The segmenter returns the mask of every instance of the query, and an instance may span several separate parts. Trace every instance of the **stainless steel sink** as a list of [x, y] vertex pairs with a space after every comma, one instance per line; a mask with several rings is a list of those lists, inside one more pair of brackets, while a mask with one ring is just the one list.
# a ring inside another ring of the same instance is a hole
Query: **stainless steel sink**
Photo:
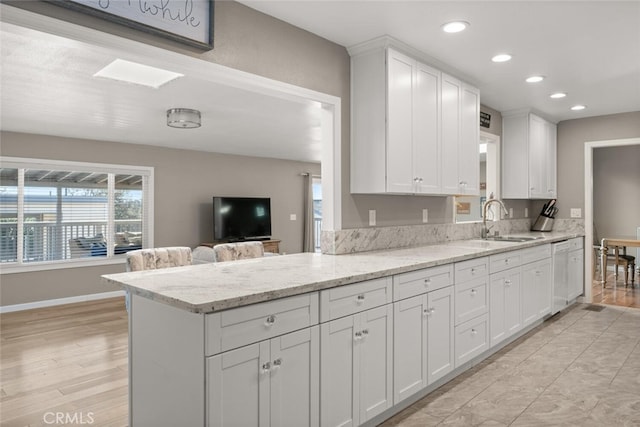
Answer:
[[501, 241], [508, 242], [524, 242], [536, 240], [545, 238], [542, 236], [520, 236], [504, 235], [502, 236], [495, 236], [487, 237], [487, 240]]

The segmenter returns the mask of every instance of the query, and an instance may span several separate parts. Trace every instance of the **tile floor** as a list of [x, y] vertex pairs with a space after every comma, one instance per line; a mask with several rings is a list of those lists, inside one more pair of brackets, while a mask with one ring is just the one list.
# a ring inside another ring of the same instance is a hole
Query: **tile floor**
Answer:
[[448, 383], [386, 422], [382, 426], [422, 427], [431, 426], [574, 426], [587, 427], [640, 426], [640, 309], [624, 307], [607, 306], [600, 312], [585, 309], [600, 306], [584, 304], [575, 304], [460, 376]]

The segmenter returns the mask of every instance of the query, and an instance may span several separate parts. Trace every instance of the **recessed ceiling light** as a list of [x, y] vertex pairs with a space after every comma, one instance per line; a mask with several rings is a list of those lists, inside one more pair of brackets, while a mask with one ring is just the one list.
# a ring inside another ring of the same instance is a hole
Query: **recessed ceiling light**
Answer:
[[583, 110], [587, 107], [584, 105], [576, 105], [572, 107], [571, 106], [571, 110], [578, 111]]
[[567, 96], [567, 94], [563, 92], [558, 92], [550, 95], [550, 98], [557, 99], [563, 98]]
[[538, 76], [532, 76], [527, 78], [526, 81], [526, 82], [531, 83], [535, 83], [543, 81], [545, 77], [537, 75]]
[[455, 21], [444, 24], [442, 27], [443, 31], [447, 32], [448, 33], [457, 33], [463, 31], [470, 25], [468, 22], [462, 21]]
[[93, 75], [93, 77], [99, 77], [104, 78], [151, 87], [156, 89], [170, 81], [183, 76], [183, 74], [173, 72], [166, 70], [145, 65], [120, 59], [117, 59]]
[[496, 63], [504, 62], [508, 61], [512, 59], [512, 56], [508, 54], [497, 54], [499, 55], [495, 55], [492, 59], [493, 62], [498, 62]]

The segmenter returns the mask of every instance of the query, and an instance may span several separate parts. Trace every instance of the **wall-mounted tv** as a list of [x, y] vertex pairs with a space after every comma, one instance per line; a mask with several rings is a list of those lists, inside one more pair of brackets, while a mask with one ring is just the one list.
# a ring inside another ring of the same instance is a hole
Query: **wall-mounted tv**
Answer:
[[213, 197], [213, 204], [214, 241], [222, 241], [263, 240], [271, 238], [271, 229], [270, 198], [246, 197]]

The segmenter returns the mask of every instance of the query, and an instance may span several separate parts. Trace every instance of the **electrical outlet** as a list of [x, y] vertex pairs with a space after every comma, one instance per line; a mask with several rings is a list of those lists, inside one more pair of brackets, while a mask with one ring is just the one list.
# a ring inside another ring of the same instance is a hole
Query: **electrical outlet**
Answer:
[[422, 221], [423, 223], [427, 223], [428, 221], [428, 209], [422, 209]]
[[581, 218], [582, 216], [581, 212], [581, 208], [571, 208], [570, 213], [571, 218]]
[[524, 209], [524, 217], [526, 218], [530, 217], [529, 216], [528, 208], [526, 206]]
[[513, 218], [514, 213], [513, 212], [513, 208], [509, 208], [509, 218]]
[[296, 221], [297, 219], [297, 215], [295, 214], [290, 214], [290, 220], [292, 221]]
[[376, 210], [369, 210], [369, 226], [375, 226], [376, 224]]

